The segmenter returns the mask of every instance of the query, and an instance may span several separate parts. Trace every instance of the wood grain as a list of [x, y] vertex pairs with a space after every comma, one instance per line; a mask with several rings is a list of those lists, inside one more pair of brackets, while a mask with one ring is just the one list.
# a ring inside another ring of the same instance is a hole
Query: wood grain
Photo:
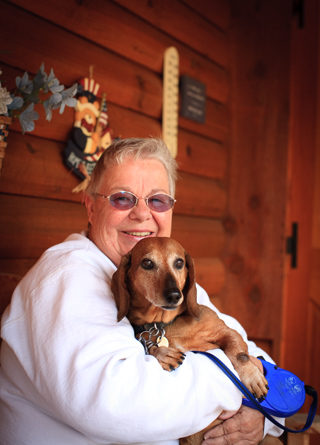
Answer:
[[32, 258], [37, 259], [48, 247], [61, 242], [71, 233], [76, 232], [80, 232], [87, 228], [87, 217], [85, 207], [77, 203], [55, 201], [55, 200], [25, 197], [16, 195], [6, 195], [2, 194], [0, 197], [0, 207], [3, 210], [0, 217], [0, 237], [2, 241], [0, 248], [0, 257], [12, 259]]
[[227, 232], [227, 240], [224, 258], [227, 269], [226, 285], [221, 294], [221, 298], [230, 313], [240, 321], [247, 331], [250, 337], [270, 340], [274, 339], [274, 359], [279, 360], [281, 329], [281, 303], [283, 280], [283, 267], [285, 256], [284, 226], [285, 218], [287, 155], [288, 143], [288, 82], [290, 66], [290, 13], [289, 2], [278, 2], [274, 1], [261, 4], [261, 9], [256, 9], [252, 2], [233, 1], [234, 14], [230, 33], [232, 52], [233, 91], [232, 102], [232, 135], [230, 143], [230, 161], [228, 179], [228, 205], [225, 225]]
[[196, 280], [206, 291], [210, 296], [218, 295], [224, 287], [226, 278], [226, 270], [224, 265], [220, 258], [206, 257], [201, 257], [195, 259]]
[[[83, 193], [72, 193], [73, 188], [79, 184], [79, 180], [63, 163], [63, 151], [66, 145], [48, 140], [44, 144], [42, 140], [30, 135], [23, 136], [13, 131], [10, 135], [10, 143], [3, 164], [3, 171], [0, 180], [0, 191], [6, 193], [71, 201], [80, 203], [83, 199]], [[203, 216], [215, 218], [223, 215], [226, 204], [226, 191], [218, 181], [198, 176], [181, 173], [177, 186], [175, 212], [181, 214]]]
[[178, 215], [174, 215], [173, 219], [172, 236], [174, 238], [183, 245], [186, 250], [195, 258], [200, 257], [221, 257], [225, 242], [225, 233], [221, 221], [203, 218], [189, 217], [185, 217]]
[[[3, 211], [0, 216], [0, 237], [2, 241], [0, 248], [0, 258], [38, 258], [45, 249], [64, 240], [70, 233], [83, 231], [87, 226], [87, 218], [85, 206], [78, 203], [68, 202], [48, 199], [34, 198], [23, 196], [1, 194], [0, 199], [0, 206]], [[173, 221], [173, 236], [194, 256], [220, 256], [224, 243], [224, 231], [220, 221], [203, 218], [175, 215]]]
[[[51, 2], [18, 0], [7, 1], [1, 0], [0, 37], [7, 49], [1, 56], [3, 75], [13, 87], [15, 77], [26, 71], [33, 75], [43, 61], [48, 72], [52, 66], [61, 83], [69, 86], [88, 74], [92, 64], [94, 76], [107, 94], [110, 124], [116, 136], [161, 136], [163, 51], [170, 45], [176, 46], [180, 56], [180, 74], [186, 74], [205, 83], [207, 96], [205, 125], [179, 117], [178, 158], [181, 179], [177, 186], [177, 202], [174, 213], [172, 234], [195, 259], [198, 279], [217, 305], [240, 319], [253, 337], [271, 351], [277, 343], [283, 251], [283, 214], [281, 209], [284, 201], [286, 157], [287, 89], [288, 79], [287, 62], [289, 13], [272, 0], [273, 7], [262, 4], [261, 13], [254, 9], [253, 2], [247, 4], [218, 0], [165, 0], [161, 1], [97, 0], [86, 2], [55, 0]], [[50, 124], [44, 118], [43, 111], [33, 134], [22, 136], [17, 122], [11, 128], [0, 184], [0, 268], [3, 273], [20, 276], [24, 274], [45, 249], [61, 241], [71, 233], [85, 228], [88, 222], [81, 195], [72, 195], [71, 190], [80, 181], [63, 165], [62, 152], [73, 124], [74, 111], [68, 108], [62, 116], [56, 111]], [[239, 32], [237, 20], [246, 25]]]
[[[120, 4], [162, 30], [175, 37], [177, 40], [182, 41], [199, 53], [207, 57], [211, 60], [222, 66], [228, 66], [228, 42], [225, 34], [211, 24], [201, 16], [196, 14], [187, 6], [176, 0], [163, 0], [160, 2], [148, 2], [148, 0], [144, 0], [134, 3], [130, 0], [115, 0]], [[210, 40], [210, 45], [207, 44]]]
[[[229, 96], [229, 83], [227, 71], [223, 68], [180, 42], [139, 17], [113, 2], [104, 0], [93, 0], [89, 3], [83, 2], [76, 5], [74, 1], [52, 0], [49, 8], [47, 3], [40, 0], [29, 2], [25, 0], [13, 0], [11, 2], [47, 20], [55, 22], [60, 26], [105, 48], [117, 53], [125, 58], [142, 65], [162, 75], [163, 65], [163, 55], [166, 48], [172, 45], [176, 47], [179, 53], [180, 72], [195, 78], [206, 84], [208, 97], [224, 104]], [[228, 11], [228, 5], [219, 5], [218, 9], [208, 8], [210, 12], [223, 22], [227, 21]], [[219, 4], [219, 0], [214, 1]]]
[[[141, 114], [140, 110], [134, 110], [127, 107], [122, 103], [113, 103], [110, 97], [110, 85], [101, 91], [107, 92], [107, 96], [109, 117], [109, 123], [115, 137], [119, 136], [123, 138], [135, 136], [147, 137], [151, 135], [156, 136], [161, 136], [161, 126], [160, 117], [148, 116], [145, 114]], [[222, 144], [227, 138], [228, 130], [230, 123], [230, 115], [227, 106], [208, 99], [206, 109], [206, 124], [200, 124], [182, 117], [179, 118], [179, 132], [185, 130], [194, 134], [211, 139], [213, 143], [218, 143]], [[45, 114], [42, 106], [38, 105], [36, 108], [40, 115], [40, 119], [36, 122], [36, 127], [32, 134], [42, 137], [57, 140], [65, 141], [67, 138], [74, 119], [74, 111], [67, 106], [62, 116], [59, 114], [59, 110], [54, 110], [52, 120], [50, 124], [45, 120]], [[9, 65], [3, 63], [1, 67], [3, 73], [1, 78], [8, 79], [8, 89], [12, 89], [15, 84], [15, 77], [23, 75], [24, 71], [13, 68]], [[87, 74], [87, 67], [81, 76], [72, 78], [69, 85], [64, 79], [64, 74], [61, 76], [55, 71], [60, 81], [68, 86]], [[14, 121], [12, 127], [15, 131], [22, 131], [18, 121]], [[157, 98], [161, 108], [162, 100], [162, 96]], [[100, 77], [96, 80], [101, 82]], [[40, 66], [41, 62], [40, 63], [34, 66]], [[32, 71], [28, 73], [32, 76]]]
[[[44, 61], [47, 72], [54, 67], [54, 72], [62, 84], [69, 86], [83, 77], [89, 76], [89, 67], [97, 61], [94, 68], [94, 78], [100, 83], [102, 91], [106, 91], [110, 102], [138, 111], [153, 117], [160, 118], [162, 102], [162, 83], [160, 77], [146, 68], [122, 57], [111, 51], [95, 45], [89, 41], [59, 27], [11, 4], [1, 1], [0, 6], [1, 10], [5, 10], [6, 14], [0, 14], [0, 40], [6, 42], [6, 52], [2, 52], [2, 62], [29, 72], [29, 74], [35, 73]], [[31, 29], [37, 29], [37, 45], [34, 44], [34, 34], [26, 31]], [[15, 27], [10, 25], [9, 16], [14, 17]]]
[[210, 20], [212, 24], [227, 32], [230, 25], [231, 17], [231, 5], [229, 1], [221, 0], [196, 0], [198, 1], [190, 0], [181, 0], [186, 4], [193, 10], [197, 12], [202, 15], [205, 19]]
[[[0, 314], [4, 309], [9, 303], [13, 290], [21, 279], [35, 263], [36, 259], [24, 260], [26, 259], [9, 259], [5, 260], [0, 260]], [[195, 262], [196, 272], [196, 277], [197, 281], [207, 292], [211, 296], [218, 295], [225, 283], [225, 277], [226, 277], [224, 265], [219, 258], [213, 258], [207, 257], [205, 258], [197, 258]]]

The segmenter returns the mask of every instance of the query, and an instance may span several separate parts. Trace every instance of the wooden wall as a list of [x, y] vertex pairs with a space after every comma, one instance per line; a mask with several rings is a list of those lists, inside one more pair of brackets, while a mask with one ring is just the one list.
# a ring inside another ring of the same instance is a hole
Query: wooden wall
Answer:
[[[319, 244], [318, 231], [313, 237], [313, 259], [304, 257], [311, 265], [309, 326], [301, 324], [295, 332], [294, 320], [301, 320], [299, 305], [295, 306], [293, 319], [290, 289], [290, 275], [287, 271], [286, 241], [291, 202], [295, 202], [294, 189], [304, 207], [304, 189], [291, 180], [290, 145], [295, 140], [297, 151], [305, 149], [304, 138], [297, 140], [294, 134], [307, 134], [310, 151], [315, 130], [319, 166], [319, 132], [313, 128], [316, 90], [314, 70], [319, 69], [320, 55], [314, 53], [316, 45], [304, 40], [313, 33], [306, 13], [305, 32], [298, 28], [300, 19], [292, 16], [292, 0], [68, 0], [32, 0], [0, 0], [1, 79], [7, 79], [9, 87], [14, 85], [14, 78], [26, 71], [34, 75], [43, 61], [47, 72], [52, 68], [62, 84], [68, 86], [88, 75], [90, 66], [103, 91], [107, 93], [110, 123], [115, 135], [123, 137], [161, 135], [163, 53], [170, 46], [176, 46], [180, 57], [180, 72], [203, 82], [207, 91], [206, 124], [201, 124], [179, 117], [178, 158], [180, 169], [172, 236], [179, 240], [196, 260], [197, 278], [220, 309], [236, 317], [245, 327], [250, 337], [267, 350], [282, 366], [286, 364], [302, 378], [317, 383], [318, 343], [319, 299], [316, 294], [318, 287]], [[34, 132], [22, 136], [18, 123], [12, 124], [0, 179], [0, 312], [9, 301], [12, 288], [48, 247], [85, 228], [87, 220], [81, 194], [71, 193], [79, 181], [63, 164], [62, 155], [73, 123], [74, 111], [67, 108], [62, 116], [55, 112], [51, 123], [46, 123], [43, 112]], [[307, 357], [296, 361], [296, 351], [305, 347], [301, 339], [308, 336]], [[319, 174], [313, 208], [314, 221], [318, 221]], [[299, 341], [290, 348], [285, 332]], [[309, 288], [299, 280], [299, 290]], [[286, 342], [286, 357], [280, 352]], [[304, 170], [304, 177], [308, 179], [310, 173]], [[299, 216], [306, 217], [303, 208]], [[305, 336], [298, 336], [305, 329]]]
[[[296, 223], [298, 228], [297, 267], [292, 269], [289, 257], [285, 269], [286, 279], [283, 300], [282, 342], [280, 359], [283, 366], [299, 375], [304, 375], [304, 381], [320, 390], [320, 338], [319, 334], [320, 320], [320, 209], [319, 205], [320, 191], [320, 152], [319, 135], [320, 87], [319, 83], [320, 53], [319, 39], [320, 7], [318, 0], [308, 0], [305, 5], [303, 30], [293, 23], [291, 40], [294, 51], [291, 58], [290, 107], [290, 121], [287, 220], [287, 234], [292, 233], [292, 222]], [[297, 360], [296, 350], [299, 350], [299, 359]]]
[[[15, 77], [26, 71], [34, 75], [43, 61], [47, 72], [52, 68], [62, 84], [69, 86], [89, 74], [89, 67], [93, 65], [93, 76], [107, 94], [110, 124], [115, 134], [123, 137], [161, 135], [163, 53], [168, 46], [176, 46], [180, 57], [180, 74], [186, 74], [205, 83], [207, 90], [206, 123], [201, 125], [180, 116], [178, 158], [181, 179], [178, 184], [174, 217], [173, 234], [196, 259], [198, 280], [219, 305], [218, 295], [225, 283], [226, 270], [221, 258], [225, 242], [225, 230], [223, 224], [227, 200], [226, 177], [228, 158], [227, 141], [230, 130], [230, 116], [228, 102], [230, 95], [229, 49], [228, 29], [230, 18], [230, 2], [222, 0], [201, 1], [185, 0], [138, 1], [124, 0], [92, 0], [77, 1], [53, 0], [48, 3], [41, 0], [0, 0], [0, 39], [4, 51], [0, 54], [3, 79], [8, 79], [9, 86], [13, 86]], [[63, 164], [62, 155], [73, 121], [74, 111], [68, 108], [61, 116], [55, 112], [51, 123], [46, 122], [43, 112], [32, 133], [22, 135], [18, 124], [14, 123], [11, 128], [0, 180], [0, 261], [1, 273], [10, 281], [7, 289], [2, 285], [2, 302], [9, 297], [9, 287], [25, 273], [47, 247], [62, 241], [69, 233], [80, 231], [86, 227], [86, 213], [81, 194], [73, 194], [72, 190], [79, 182]]]
[[[176, 46], [180, 57], [180, 75], [186, 74], [206, 84], [207, 97], [205, 125], [183, 118], [179, 117], [178, 158], [181, 178], [178, 183], [172, 236], [179, 240], [196, 260], [198, 282], [204, 286], [217, 306], [237, 318], [245, 327], [250, 337], [260, 344], [278, 360], [280, 356], [283, 299], [285, 251], [285, 214], [287, 194], [290, 61], [291, 45], [292, 1], [214, 0], [53, 0], [49, 3], [42, 0], [0, 0], [0, 39], [4, 51], [0, 53], [2, 76], [13, 87], [15, 76], [28, 72], [33, 75], [44, 61], [47, 72], [52, 68], [62, 84], [69, 86], [89, 74], [89, 68], [93, 65], [93, 75], [107, 94], [110, 125], [116, 135], [123, 137], [161, 135], [163, 53], [170, 46]], [[62, 154], [73, 123], [74, 111], [67, 108], [62, 116], [55, 112], [51, 123], [46, 123], [43, 112], [34, 132], [22, 136], [17, 123], [12, 125], [0, 180], [0, 274], [7, 279], [0, 291], [3, 306], [10, 296], [10, 288], [32, 265], [47, 247], [62, 241], [69, 233], [84, 230], [87, 220], [81, 194], [73, 194], [72, 190], [80, 181], [63, 165]]]
[[290, 0], [277, 1], [232, 0], [232, 25], [230, 29], [231, 53], [232, 92], [230, 102], [232, 119], [228, 171], [228, 201], [225, 222], [226, 236], [226, 246], [224, 252], [224, 261], [227, 273], [226, 285], [220, 295], [229, 313], [239, 319], [245, 326], [251, 338], [256, 340], [277, 359], [280, 352], [282, 300], [284, 280], [284, 264], [286, 255], [285, 218], [287, 194], [290, 65], [291, 43], [291, 25], [293, 18]]

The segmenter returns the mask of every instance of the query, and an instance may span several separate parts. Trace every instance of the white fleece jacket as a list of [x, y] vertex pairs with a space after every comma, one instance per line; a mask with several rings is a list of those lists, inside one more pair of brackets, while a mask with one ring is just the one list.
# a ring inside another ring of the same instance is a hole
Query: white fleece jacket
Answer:
[[[177, 445], [177, 439], [195, 432], [206, 426], [224, 410], [237, 410], [241, 404], [241, 394], [220, 369], [204, 356], [188, 353], [183, 365], [171, 373], [163, 370], [154, 357], [146, 356], [142, 345], [135, 339], [132, 327], [126, 318], [117, 323], [117, 310], [110, 288], [110, 281], [116, 269], [112, 262], [84, 235], [73, 234], [62, 243], [47, 250], [16, 288], [12, 300], [2, 319], [2, 338], [0, 380], [0, 445], [85, 445], [108, 444], [150, 444]], [[231, 327], [239, 331], [247, 341], [245, 331], [233, 318], [218, 314]], [[205, 291], [198, 286], [198, 301], [213, 308]], [[232, 368], [231, 364], [221, 350], [214, 350], [214, 354]], [[257, 356], [265, 353], [249, 342], [250, 354]], [[279, 436], [279, 430], [267, 422], [264, 430]]]

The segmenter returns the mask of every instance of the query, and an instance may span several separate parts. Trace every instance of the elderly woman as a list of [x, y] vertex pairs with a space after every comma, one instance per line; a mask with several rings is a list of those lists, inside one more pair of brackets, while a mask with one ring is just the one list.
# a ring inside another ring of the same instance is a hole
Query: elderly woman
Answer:
[[[62, 243], [47, 250], [16, 288], [12, 300], [3, 317], [0, 380], [0, 445], [83, 445], [124, 443], [147, 444], [177, 444], [177, 439], [200, 430], [223, 412], [239, 412], [207, 434], [206, 444], [246, 443], [257, 444], [267, 430], [277, 436], [279, 431], [265, 423], [261, 414], [248, 408], [241, 408], [241, 394], [220, 369], [204, 357], [188, 353], [183, 365], [171, 373], [163, 371], [154, 357], [146, 356], [142, 345], [135, 339], [132, 327], [126, 318], [117, 323], [117, 310], [110, 288], [110, 281], [122, 257], [143, 237], [170, 236], [176, 177], [176, 165], [164, 143], [156, 139], [130, 139], [114, 142], [100, 159], [94, 171], [85, 198], [89, 223], [88, 233], [73, 234]], [[219, 313], [228, 325], [236, 329], [246, 338], [245, 332], [235, 320]], [[205, 291], [198, 286], [198, 302], [212, 306]], [[263, 352], [249, 341], [250, 354], [257, 356]], [[217, 349], [213, 352], [230, 367], [230, 363], [222, 351]]]

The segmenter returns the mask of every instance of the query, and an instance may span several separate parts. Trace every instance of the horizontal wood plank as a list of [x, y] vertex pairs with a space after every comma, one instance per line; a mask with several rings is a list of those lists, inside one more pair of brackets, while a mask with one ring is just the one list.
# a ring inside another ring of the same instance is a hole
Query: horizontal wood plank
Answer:
[[[87, 226], [87, 218], [85, 206], [81, 204], [47, 199], [43, 199], [12, 195], [0, 194], [0, 207], [2, 211], [0, 217], [0, 237], [2, 241], [0, 247], [0, 258], [9, 258], [13, 259], [26, 258], [38, 258], [47, 248], [64, 240], [70, 233], [83, 231]], [[210, 219], [174, 215], [172, 236], [180, 242], [192, 256], [219, 256], [223, 248], [225, 237], [221, 222]]]
[[[136, 15], [111, 1], [101, 0], [93, 0], [89, 3], [83, 2], [77, 5], [72, 2], [67, 2], [63, 0], [52, 0], [50, 4], [41, 0], [34, 0], [30, 2], [23, 0], [14, 0], [10, 2], [22, 7], [35, 14], [55, 23], [64, 28], [122, 56], [161, 74], [163, 69], [163, 56], [165, 49], [172, 45], [178, 49], [180, 73], [193, 77], [202, 82], [206, 85], [206, 93], [210, 98], [225, 104], [228, 98], [230, 87], [227, 71], [209, 60], [205, 57], [174, 39]], [[220, 22], [225, 22], [226, 12], [221, 5], [212, 15], [216, 15], [217, 10], [221, 17]], [[205, 8], [210, 12], [213, 8]], [[215, 0], [218, 4], [220, 0]]]
[[186, 4], [193, 10], [197, 12], [212, 23], [222, 30], [227, 31], [229, 27], [231, 18], [231, 9], [230, 2], [227, 0], [181, 0]]
[[11, 259], [5, 258], [7, 259], [0, 258], [0, 273], [4, 274], [15, 275], [19, 277], [23, 277], [31, 268], [35, 263], [37, 260], [37, 258], [31, 259], [26, 259], [22, 258], [16, 259]]
[[[147, 137], [151, 135], [156, 136], [161, 136], [161, 122], [160, 118], [151, 117], [141, 113], [111, 102], [109, 93], [110, 87], [109, 85], [107, 91], [109, 123], [115, 137], [119, 136], [123, 138], [136, 136]], [[218, 143], [214, 140], [223, 142], [226, 138], [229, 130], [230, 119], [229, 112], [227, 107], [208, 99], [206, 109], [206, 124], [201, 124], [197, 123], [183, 117], [179, 117], [179, 132], [185, 130], [210, 139], [214, 143]], [[74, 110], [66, 106], [64, 113], [60, 115], [58, 110], [53, 110], [53, 116], [51, 122], [46, 121], [44, 111], [42, 105], [37, 105], [36, 108], [41, 118], [35, 122], [35, 130], [31, 133], [37, 136], [66, 142], [74, 121]], [[8, 80], [8, 90], [12, 89], [15, 84], [15, 77], [23, 75], [23, 71], [12, 67], [6, 64], [2, 64], [2, 79]], [[21, 131], [20, 123], [16, 119], [12, 125], [12, 130]], [[65, 83], [60, 76], [56, 73], [61, 83]], [[72, 83], [78, 81], [80, 78], [73, 78]], [[157, 98], [161, 101], [160, 108], [162, 105], [162, 98]]]
[[[80, 203], [83, 198], [82, 192], [77, 194], [71, 192], [81, 181], [64, 165], [62, 153], [65, 146], [57, 142], [48, 140], [44, 143], [42, 139], [29, 135], [23, 136], [19, 133], [11, 132], [3, 164], [2, 173], [0, 179], [0, 191], [4, 193], [71, 201]], [[208, 178], [181, 173], [177, 186], [177, 202], [175, 208], [176, 213], [182, 214], [213, 217], [221, 217], [224, 212], [226, 204], [226, 191], [218, 182]]]
[[24, 136], [19, 133], [14, 132], [10, 132], [0, 179], [0, 191], [4, 193], [46, 198], [79, 202], [82, 200], [82, 193], [76, 194], [71, 192], [81, 181], [64, 165], [62, 154], [66, 145], [50, 140], [45, 140], [29, 135]]
[[[225, 282], [225, 278], [226, 274], [224, 265], [220, 258], [206, 257], [198, 257], [195, 259], [196, 277], [196, 281], [211, 295], [219, 293]], [[15, 275], [21, 278], [28, 272], [38, 259], [28, 259], [20, 258], [18, 259], [0, 259], [0, 273], [10, 275]]]
[[180, 116], [178, 120], [179, 128], [183, 128], [187, 130], [203, 136], [225, 142], [227, 139], [228, 132], [230, 131], [230, 113], [228, 107], [225, 106], [211, 100], [207, 100], [206, 103], [205, 119], [205, 123], [202, 124]]
[[228, 61], [229, 50], [226, 35], [201, 16], [194, 13], [187, 5], [183, 4], [178, 0], [168, 0], [156, 1], [151, 3], [147, 0], [141, 0], [137, 3], [130, 0], [116, 0], [117, 2], [153, 25], [161, 29], [174, 37], [178, 40], [183, 42], [201, 54], [207, 57], [211, 60], [222, 66], [228, 66]]
[[178, 135], [178, 149], [177, 160], [180, 171], [191, 173], [214, 179], [218, 179], [224, 182], [226, 178], [227, 160], [227, 151], [225, 146], [212, 140], [197, 135], [189, 131], [185, 131], [181, 129]]
[[0, 257], [13, 259], [24, 258], [38, 258], [48, 247], [61, 242], [71, 233], [76, 232], [80, 232], [87, 228], [87, 218], [85, 206], [77, 203], [61, 202], [52, 200], [24, 197], [11, 195], [0, 195], [0, 207], [2, 211], [0, 218], [0, 237], [2, 241], [0, 248]]
[[[181, 129], [178, 135], [178, 150], [177, 161], [181, 171], [224, 181], [225, 179], [227, 164], [227, 152], [222, 144]], [[35, 135], [61, 142], [61, 151], [63, 149], [68, 140], [70, 132], [73, 126], [74, 118], [74, 111], [68, 107], [63, 115], [54, 114], [52, 122], [48, 124], [43, 115], [40, 120], [36, 121], [36, 131], [31, 133], [26, 133], [24, 137], [19, 133], [14, 133], [20, 129], [18, 120], [12, 124], [9, 131], [8, 144], [6, 151], [6, 156], [14, 157], [5, 161], [12, 172], [16, 170], [13, 163], [17, 162], [19, 157], [23, 160], [26, 155], [25, 148], [28, 143], [31, 150], [45, 154], [44, 158], [41, 162], [47, 162], [47, 151], [46, 147], [50, 147], [50, 142], [34, 137]], [[161, 129], [159, 123], [153, 119], [144, 116], [132, 111], [113, 105], [109, 105], [109, 116], [110, 124], [113, 130], [114, 136], [119, 136], [123, 138], [130, 137], [148, 137], [150, 136], [159, 137], [161, 133]], [[11, 147], [16, 147], [14, 151]], [[6, 176], [10, 173], [6, 171]]]
[[[43, 19], [6, 2], [0, 1], [0, 9], [6, 13], [0, 13], [0, 40], [6, 43], [6, 51], [1, 54], [2, 61], [9, 65], [14, 66], [27, 71], [31, 74], [37, 71], [43, 61], [47, 72], [52, 68], [61, 83], [69, 86], [80, 79], [89, 75], [89, 68], [94, 64], [94, 78], [101, 84], [101, 90], [107, 92], [109, 101], [116, 104], [138, 111], [150, 116], [160, 118], [162, 103], [162, 83], [160, 77], [151, 71], [108, 50], [100, 47]], [[34, 34], [29, 29], [37, 30], [37, 45], [34, 44]], [[15, 26], [10, 25], [14, 22]]]
[[[9, 259], [5, 260], [0, 260], [0, 312], [4, 310], [5, 306], [9, 303], [12, 293], [17, 284], [20, 280], [34, 264], [36, 260], [14, 259]], [[225, 283], [225, 271], [224, 266], [219, 258], [198, 258], [195, 260], [196, 276], [196, 280], [207, 292], [210, 296], [218, 294]]]
[[202, 177], [180, 174], [180, 179], [177, 184], [177, 188], [175, 209], [176, 213], [183, 214], [212, 217], [222, 217], [225, 211], [227, 195], [226, 194], [226, 190], [216, 182]]
[[[159, 120], [152, 118], [140, 113], [109, 102], [109, 96], [107, 96], [108, 106], [109, 125], [113, 132], [114, 137], [147, 137], [151, 135], [157, 136], [161, 136], [161, 125]], [[52, 139], [57, 141], [66, 142], [73, 126], [75, 113], [73, 108], [66, 107], [63, 114], [59, 114], [59, 110], [53, 110], [52, 119], [49, 123], [45, 118], [45, 113], [42, 105], [36, 105], [35, 109], [39, 113], [40, 119], [35, 121], [35, 129], [31, 134], [47, 139]], [[15, 87], [15, 78], [23, 75], [24, 71], [12, 67], [2, 63], [1, 68], [2, 72], [1, 79], [8, 81], [6, 85], [9, 91]], [[14, 119], [10, 128], [21, 133], [21, 127], [18, 119]], [[73, 79], [72, 83], [78, 81], [78, 79]]]
[[225, 241], [225, 232], [221, 222], [217, 220], [207, 219], [203, 218], [189, 217], [178, 215], [174, 215], [173, 220], [172, 237], [182, 244], [189, 254], [195, 258], [202, 257], [220, 257], [224, 247]]
[[0, 319], [5, 309], [9, 304], [10, 303], [12, 294], [15, 288], [19, 282], [21, 278], [19, 275], [2, 273], [0, 271]]
[[226, 276], [226, 272], [225, 267], [223, 263], [220, 258], [204, 257], [196, 258], [195, 261], [196, 281], [203, 287], [210, 296], [213, 296], [219, 294], [225, 284]]

